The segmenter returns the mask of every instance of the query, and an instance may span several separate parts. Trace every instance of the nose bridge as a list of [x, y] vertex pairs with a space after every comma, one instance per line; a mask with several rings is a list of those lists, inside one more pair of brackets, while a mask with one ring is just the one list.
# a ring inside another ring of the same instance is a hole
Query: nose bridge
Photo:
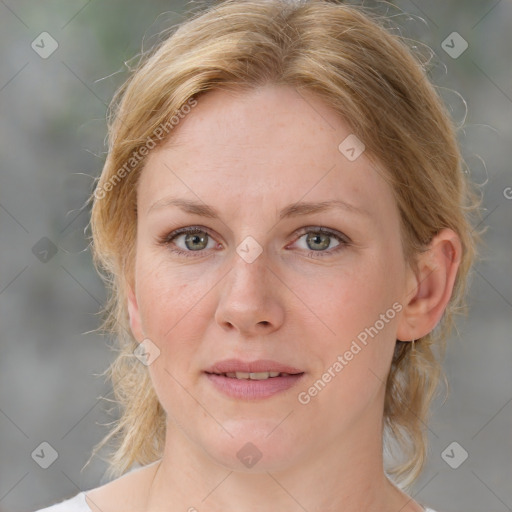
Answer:
[[235, 329], [245, 334], [253, 334], [262, 333], [261, 329], [265, 328], [269, 332], [279, 327], [284, 320], [284, 309], [276, 285], [270, 281], [276, 280], [269, 266], [266, 255], [262, 252], [256, 255], [254, 251], [255, 246], [251, 246], [251, 240], [240, 243], [231, 261], [231, 269], [222, 285], [216, 313], [216, 322], [224, 328]]
[[[261, 253], [257, 256], [251, 253], [252, 249], [243, 246], [245, 242], [242, 242], [233, 256], [231, 264], [231, 269], [223, 294], [225, 296], [231, 296], [231, 300], [242, 301], [248, 304], [264, 302], [268, 295], [268, 282], [270, 270], [268, 264], [266, 254]], [[245, 255], [250, 255], [250, 258], [245, 258]], [[242, 256], [238, 253], [242, 252]]]
[[[259, 286], [259, 292], [264, 293], [264, 286], [268, 279], [269, 267], [269, 252], [267, 248], [263, 249], [267, 241], [266, 233], [262, 229], [255, 226], [249, 229], [250, 220], [246, 211], [241, 213], [238, 222], [241, 239], [236, 246], [230, 262], [231, 268], [228, 281], [231, 281], [231, 286], [233, 293], [245, 287]], [[252, 230], [253, 236], [247, 231]], [[255, 228], [258, 230], [255, 235]]]

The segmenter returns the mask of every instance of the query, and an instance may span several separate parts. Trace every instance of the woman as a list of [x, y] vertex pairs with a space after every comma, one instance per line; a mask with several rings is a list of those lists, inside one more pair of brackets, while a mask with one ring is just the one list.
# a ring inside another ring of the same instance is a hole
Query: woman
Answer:
[[121, 351], [111, 370], [115, 392], [124, 412], [108, 438], [121, 441], [111, 459], [114, 480], [44, 511], [272, 511], [415, 512], [430, 510], [403, 492], [421, 472], [426, 454], [425, 420], [439, 379], [442, 353], [454, 311], [462, 306], [467, 275], [473, 260], [475, 240], [469, 216], [476, 204], [464, 177], [454, 126], [424, 71], [402, 41], [364, 10], [327, 1], [227, 0], [189, 17], [137, 70], [116, 98], [107, 159], [94, 194], [91, 222], [94, 260], [111, 289], [104, 328], [117, 335]]

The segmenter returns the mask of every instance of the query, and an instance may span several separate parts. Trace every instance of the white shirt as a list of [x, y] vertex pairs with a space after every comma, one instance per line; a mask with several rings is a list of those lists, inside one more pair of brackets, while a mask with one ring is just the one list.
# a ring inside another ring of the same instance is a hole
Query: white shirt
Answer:
[[86, 501], [86, 496], [84, 492], [80, 492], [79, 494], [72, 498], [56, 504], [52, 506], [36, 511], [37, 512], [92, 512]]
[[[72, 498], [67, 500], [49, 507], [35, 511], [38, 512], [92, 512], [85, 499], [86, 496], [84, 492], [82, 492]], [[429, 508], [425, 508], [425, 512], [437, 512]]]

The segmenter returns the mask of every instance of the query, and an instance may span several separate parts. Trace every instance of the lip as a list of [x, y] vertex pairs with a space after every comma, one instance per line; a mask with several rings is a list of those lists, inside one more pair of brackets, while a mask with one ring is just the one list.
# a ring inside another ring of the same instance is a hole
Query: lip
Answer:
[[250, 362], [246, 362], [236, 359], [226, 359], [215, 363], [210, 367], [205, 370], [205, 372], [210, 373], [246, 372], [251, 373], [264, 372], [268, 371], [292, 374], [296, 374], [303, 373], [303, 370], [271, 360], [259, 360]]
[[[304, 375], [303, 371], [294, 367], [270, 360], [261, 360], [250, 362], [246, 362], [235, 359], [228, 359], [216, 363], [205, 371], [205, 375], [215, 388], [228, 397], [245, 400], [253, 400], [269, 398], [277, 394], [288, 390], [297, 384], [302, 379]], [[262, 380], [241, 379], [233, 378], [217, 374], [224, 373], [239, 372], [254, 373], [267, 371], [285, 373], [290, 374], [285, 376], [275, 377]]]

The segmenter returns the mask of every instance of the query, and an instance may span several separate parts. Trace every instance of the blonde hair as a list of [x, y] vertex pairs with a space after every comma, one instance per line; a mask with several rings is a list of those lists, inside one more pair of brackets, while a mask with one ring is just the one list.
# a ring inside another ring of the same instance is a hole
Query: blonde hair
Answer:
[[157, 146], [172, 136], [171, 123], [183, 106], [211, 90], [225, 88], [246, 90], [270, 83], [312, 91], [347, 122], [354, 134], [366, 144], [366, 154], [384, 166], [400, 212], [403, 247], [406, 260], [414, 269], [415, 258], [441, 228], [450, 227], [460, 236], [463, 250], [452, 296], [439, 327], [413, 344], [398, 341], [387, 383], [383, 423], [384, 447], [396, 444], [401, 455], [387, 471], [396, 482], [406, 487], [421, 473], [427, 454], [427, 436], [425, 424], [441, 375], [441, 362], [454, 313], [463, 310], [466, 281], [474, 258], [477, 236], [471, 226], [472, 214], [478, 211], [476, 197], [465, 178], [454, 124], [426, 73], [425, 65], [413, 55], [405, 41], [386, 27], [384, 19], [360, 8], [323, 0], [296, 2], [281, 0], [226, 0], [193, 13], [145, 58], [113, 99], [109, 129], [109, 151], [93, 197], [91, 219], [93, 259], [110, 292], [101, 329], [116, 336], [120, 353], [109, 369], [116, 400], [121, 409], [120, 418], [98, 448], [115, 439], [118, 445], [110, 457], [111, 475], [121, 475], [135, 463], [145, 465], [161, 458], [165, 437], [165, 414], [153, 389], [147, 369], [132, 355], [137, 343], [130, 331], [127, 309], [127, 284], [133, 284], [136, 230], [137, 179], [144, 166], [143, 147]]

